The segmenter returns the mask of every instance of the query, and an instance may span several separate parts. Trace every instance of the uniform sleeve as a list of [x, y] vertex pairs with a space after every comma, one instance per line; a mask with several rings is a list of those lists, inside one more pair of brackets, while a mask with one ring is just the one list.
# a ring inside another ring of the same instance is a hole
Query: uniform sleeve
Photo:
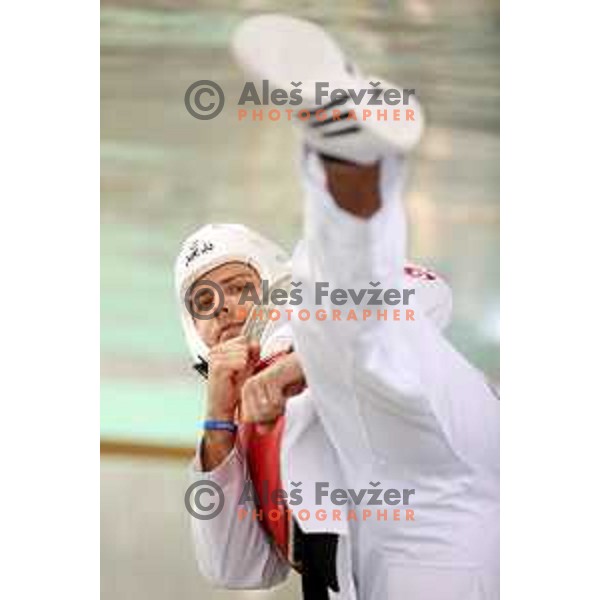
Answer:
[[[256, 506], [251, 500], [246, 500], [243, 505], [238, 504], [244, 490], [245, 485], [249, 480], [241, 450], [236, 446], [221, 465], [211, 471], [203, 471], [198, 456], [191, 470], [191, 484], [202, 481], [210, 481], [215, 483], [223, 490], [224, 500], [223, 508], [214, 519], [201, 520], [191, 516], [191, 525], [196, 557], [200, 572], [216, 586], [233, 589], [260, 589], [269, 588], [283, 581], [288, 576], [289, 566], [278, 554], [267, 538], [259, 522], [249, 517]], [[245, 509], [248, 514], [243, 520], [239, 518], [239, 508]]]
[[[375, 293], [366, 292], [359, 301], [351, 300], [337, 306], [330, 295], [318, 302], [315, 289], [326, 282], [330, 291], [336, 288], [347, 290], [399, 290], [403, 296], [407, 228], [402, 199], [405, 164], [401, 158], [389, 157], [382, 161], [380, 187], [382, 206], [370, 219], [360, 219], [339, 208], [327, 190], [325, 172], [317, 155], [309, 151], [303, 159], [302, 174], [305, 191], [305, 218], [303, 239], [294, 252], [293, 279], [302, 282], [303, 302], [298, 308], [308, 310], [311, 318], [301, 319], [298, 312], [292, 323], [297, 348], [323, 423], [335, 445], [353, 459], [364, 461], [365, 452], [374, 452], [394, 461], [407, 461], [406, 452], [421, 453], [414, 460], [435, 461], [453, 454], [459, 457], [464, 452], [471, 459], [486, 461], [495, 451], [497, 420], [497, 406], [483, 377], [446, 340], [421, 311], [418, 297], [408, 295], [408, 304], [393, 305], [383, 301], [383, 291], [379, 296], [380, 304], [374, 304]], [[319, 309], [325, 310], [325, 320], [314, 318]], [[406, 309], [413, 310], [413, 320], [406, 320]], [[332, 318], [334, 309], [339, 311], [339, 321]], [[372, 312], [365, 319], [363, 311]], [[399, 309], [399, 320], [393, 317]]]

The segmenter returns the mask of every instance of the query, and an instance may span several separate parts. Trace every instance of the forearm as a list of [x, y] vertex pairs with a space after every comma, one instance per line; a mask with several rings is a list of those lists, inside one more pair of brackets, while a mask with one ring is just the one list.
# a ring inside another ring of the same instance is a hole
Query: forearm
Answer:
[[234, 448], [235, 444], [235, 433], [227, 431], [214, 431], [205, 431], [200, 442], [199, 453], [199, 457], [204, 471], [209, 472], [220, 466]]
[[[211, 471], [218, 467], [230, 454], [235, 446], [236, 432], [225, 430], [204, 430], [199, 447], [199, 456], [202, 466], [202, 471]], [[212, 420], [229, 422], [234, 423], [234, 413], [232, 409], [226, 408], [220, 403], [216, 401], [214, 394], [212, 394], [209, 385], [208, 404], [206, 415], [206, 420]]]
[[[234, 339], [220, 347], [212, 349], [209, 358], [211, 363], [206, 389], [206, 403], [205, 420], [234, 424], [240, 400], [240, 386], [238, 382], [239, 374], [233, 367], [246, 367], [248, 352], [245, 341]], [[198, 456], [205, 471], [211, 471], [222, 463], [231, 452], [234, 447], [236, 439], [236, 430], [218, 429], [209, 429], [203, 431]], [[236, 355], [240, 359], [235, 363]]]

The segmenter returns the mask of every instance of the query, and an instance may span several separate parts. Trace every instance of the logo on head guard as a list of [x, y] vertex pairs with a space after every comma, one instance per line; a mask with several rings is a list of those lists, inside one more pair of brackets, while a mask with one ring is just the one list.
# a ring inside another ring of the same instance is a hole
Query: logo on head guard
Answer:
[[198, 240], [194, 240], [190, 246], [190, 252], [186, 255], [185, 259], [185, 263], [186, 267], [196, 258], [213, 250], [214, 246], [212, 242], [208, 242], [204, 241], [201, 249], [199, 246]]

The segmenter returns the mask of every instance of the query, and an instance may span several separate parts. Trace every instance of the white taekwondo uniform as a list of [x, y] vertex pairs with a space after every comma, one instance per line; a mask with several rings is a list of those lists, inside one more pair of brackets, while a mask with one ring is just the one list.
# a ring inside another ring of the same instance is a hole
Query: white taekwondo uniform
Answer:
[[[312, 518], [298, 522], [305, 532], [327, 531], [341, 534], [336, 561], [340, 593], [329, 592], [331, 598], [370, 600], [404, 598], [408, 600], [495, 600], [499, 595], [499, 402], [482, 374], [470, 365], [448, 342], [441, 333], [419, 310], [417, 297], [414, 321], [376, 320], [292, 320], [293, 340], [307, 377], [308, 389], [287, 402], [281, 457], [283, 485], [290, 491], [293, 482], [302, 482], [303, 502], [293, 510], [308, 509]], [[329, 289], [374, 289], [402, 289], [399, 279], [406, 253], [406, 223], [401, 198], [404, 166], [395, 156], [382, 160], [381, 182], [382, 208], [369, 220], [358, 219], [337, 207], [326, 188], [324, 171], [316, 153], [306, 152], [302, 166], [306, 197], [304, 236], [293, 257], [293, 281], [302, 281], [303, 303], [298, 309], [354, 310], [386, 308], [366, 305], [368, 294], [361, 305], [314, 305], [315, 282], [329, 282]], [[212, 479], [222, 487], [226, 498], [223, 511], [212, 521], [191, 520], [200, 570], [220, 586], [235, 588], [260, 588], [273, 586], [285, 578], [290, 568], [270, 544], [257, 521], [248, 518], [239, 521], [237, 503], [248, 476], [244, 460], [244, 431], [226, 461], [211, 472], [194, 471], [194, 479]], [[406, 506], [337, 506], [328, 497], [318, 506], [314, 496], [314, 483], [327, 482], [330, 489], [415, 489], [408, 506], [414, 511], [414, 521], [331, 519], [332, 509], [352, 510], [402, 508]], [[317, 509], [327, 510], [327, 519], [320, 521], [313, 517]]]

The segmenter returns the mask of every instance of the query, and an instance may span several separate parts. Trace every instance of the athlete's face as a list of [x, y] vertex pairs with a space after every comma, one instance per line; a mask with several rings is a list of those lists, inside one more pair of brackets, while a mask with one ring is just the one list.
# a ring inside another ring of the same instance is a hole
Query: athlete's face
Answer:
[[[249, 314], [253, 306], [253, 302], [250, 297], [245, 303], [240, 304], [240, 298], [246, 286], [250, 285], [258, 289], [260, 285], [260, 279], [256, 271], [247, 264], [239, 262], [230, 262], [206, 273], [198, 280], [208, 280], [216, 284], [222, 290], [224, 300], [222, 309], [212, 318], [204, 320], [194, 318], [195, 329], [209, 348], [213, 346], [240, 335], [245, 321], [244, 314]], [[202, 287], [202, 291], [196, 295], [192, 289], [192, 296], [195, 300], [198, 308], [205, 311], [209, 314], [213, 304], [218, 303], [219, 299], [215, 291], [207, 287]]]

